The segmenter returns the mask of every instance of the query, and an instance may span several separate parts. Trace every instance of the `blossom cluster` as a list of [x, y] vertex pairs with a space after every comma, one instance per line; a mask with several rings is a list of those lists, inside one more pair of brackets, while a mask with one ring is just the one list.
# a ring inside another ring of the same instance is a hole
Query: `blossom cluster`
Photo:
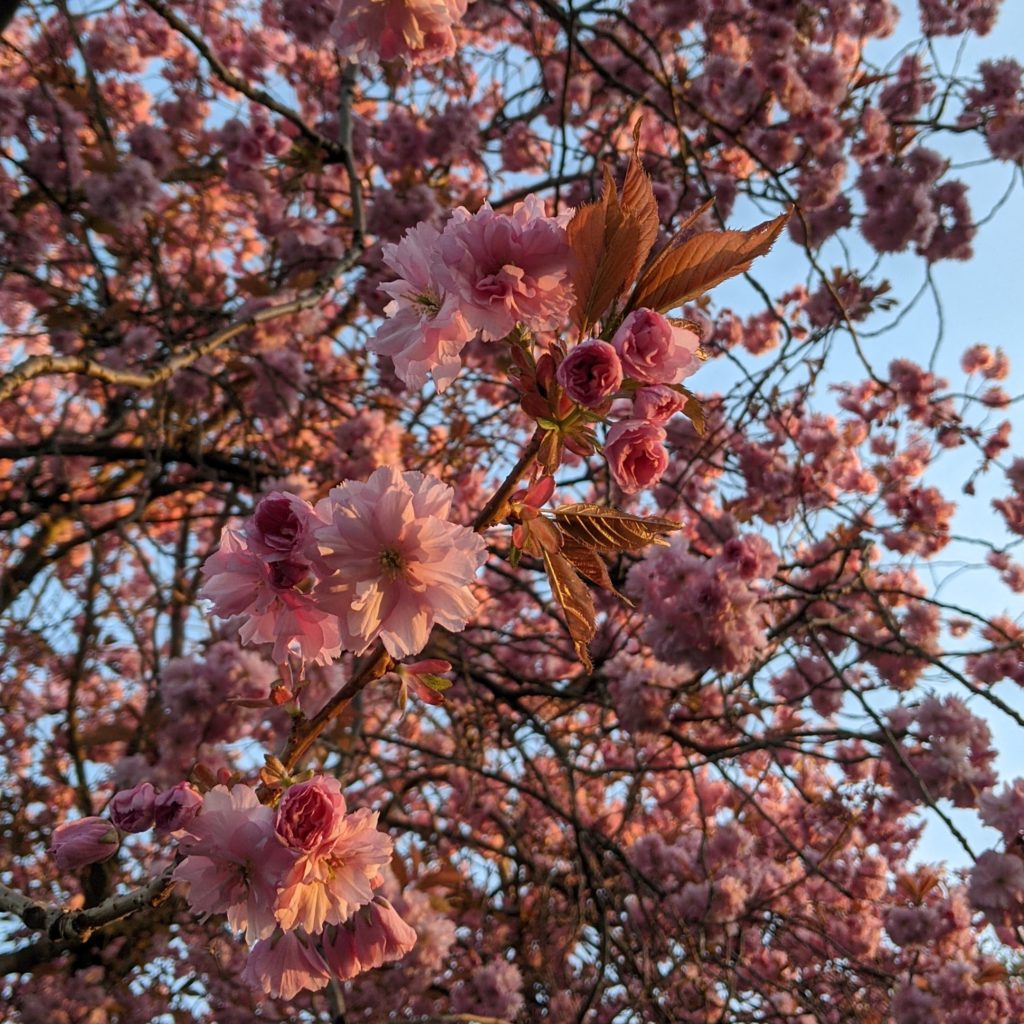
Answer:
[[409, 230], [399, 243], [383, 246], [383, 260], [399, 277], [381, 287], [392, 298], [385, 310], [388, 318], [371, 342], [371, 349], [392, 359], [397, 374], [408, 387], [421, 387], [430, 375], [441, 391], [459, 374], [461, 350], [476, 336], [491, 342], [506, 337], [518, 326], [534, 332], [561, 328], [572, 304], [569, 266], [570, 254], [564, 231], [564, 219], [548, 217], [541, 199], [531, 195], [508, 214], [498, 214], [486, 204], [474, 215], [462, 206], [455, 210], [442, 232], [426, 222]]
[[573, 347], [558, 367], [557, 378], [567, 395], [583, 408], [601, 410], [622, 391], [631, 397], [623, 415], [608, 429], [604, 450], [612, 477], [623, 492], [629, 495], [657, 484], [668, 466], [664, 424], [685, 406], [685, 394], [672, 388], [698, 368], [699, 335], [688, 326], [676, 325], [655, 310], [640, 308], [629, 313], [608, 340], [589, 339]]
[[349, 812], [338, 781], [323, 775], [288, 787], [276, 811], [260, 803], [255, 790], [243, 784], [215, 787], [204, 794], [202, 808], [178, 841], [183, 857], [172, 878], [185, 886], [190, 909], [201, 915], [225, 913], [231, 930], [243, 934], [251, 947], [245, 970], [246, 979], [272, 996], [292, 999], [300, 990], [322, 988], [334, 977], [343, 981], [405, 955], [415, 943], [416, 935], [385, 898], [374, 894], [383, 882], [380, 873], [392, 857], [392, 840], [377, 829], [377, 814], [364, 809]]
[[[421, 388], [430, 376], [440, 391], [448, 387], [459, 373], [463, 348], [476, 337], [487, 343], [513, 337], [516, 331], [538, 336], [565, 327], [572, 305], [571, 265], [574, 258], [567, 243], [563, 217], [548, 217], [540, 199], [532, 195], [504, 215], [485, 205], [474, 215], [462, 207], [455, 210], [443, 230], [424, 222], [408, 230], [400, 242], [383, 246], [383, 260], [399, 277], [381, 287], [391, 299], [385, 310], [388, 317], [370, 344], [373, 350], [390, 358], [400, 379], [410, 388]], [[610, 410], [613, 398], [624, 397], [629, 403], [608, 430], [605, 452], [613, 478], [624, 493], [633, 494], [658, 482], [667, 466], [664, 423], [685, 406], [685, 394], [674, 387], [698, 368], [699, 337], [691, 324], [677, 325], [655, 310], [639, 307], [607, 330], [608, 338], [584, 338], [558, 364], [557, 381], [570, 400], [599, 419]]]
[[751, 533], [731, 538], [709, 559], [692, 552], [684, 537], [677, 535], [668, 547], [657, 548], [629, 572], [627, 592], [638, 600], [647, 618], [644, 635], [657, 659], [699, 672], [709, 669], [730, 673], [744, 672], [767, 645], [766, 627], [770, 618], [761, 599], [761, 581], [772, 578], [779, 562], [767, 541]]
[[275, 663], [286, 663], [292, 655], [300, 661], [327, 664], [343, 650], [363, 653], [377, 638], [395, 659], [415, 654], [425, 646], [435, 623], [455, 632], [464, 628], [477, 603], [471, 584], [487, 553], [483, 540], [470, 529], [448, 521], [454, 492], [435, 478], [382, 466], [365, 482], [345, 481], [314, 507], [294, 494], [274, 491], [263, 498], [241, 531], [225, 530], [219, 550], [205, 562], [202, 596], [210, 600], [218, 616], [240, 616], [239, 635], [243, 643], [267, 647]]

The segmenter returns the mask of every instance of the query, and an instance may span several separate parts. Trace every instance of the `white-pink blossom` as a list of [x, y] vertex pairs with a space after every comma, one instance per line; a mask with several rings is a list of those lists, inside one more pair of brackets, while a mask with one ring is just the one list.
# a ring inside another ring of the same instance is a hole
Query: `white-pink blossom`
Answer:
[[278, 889], [295, 860], [295, 854], [281, 843], [274, 829], [274, 811], [259, 802], [255, 790], [241, 783], [231, 787], [215, 786], [204, 795], [202, 809], [179, 842], [179, 847], [186, 856], [174, 871], [173, 879], [188, 886], [186, 895], [191, 909], [200, 914], [226, 913], [229, 925], [236, 932], [245, 932], [248, 942], [271, 935], [276, 924], [275, 913]]
[[251, 550], [246, 537], [228, 528], [222, 535], [220, 547], [204, 564], [203, 573], [206, 579], [199, 596], [211, 600], [215, 614], [226, 618], [238, 615], [246, 617], [239, 629], [239, 637], [245, 645], [270, 645], [272, 659], [279, 664], [287, 661], [291, 654], [305, 661], [327, 664], [340, 652], [341, 646], [337, 623], [334, 617], [320, 609], [309, 595], [298, 587], [311, 576], [308, 562], [291, 558], [269, 561]]
[[285, 930], [301, 927], [311, 934], [319, 933], [327, 924], [341, 924], [373, 898], [372, 881], [391, 859], [393, 846], [390, 837], [377, 829], [378, 813], [361, 808], [332, 822], [333, 839], [328, 846], [315, 845], [296, 860], [278, 894], [275, 909], [276, 919]]
[[398, 244], [388, 244], [383, 247], [384, 261], [400, 278], [380, 286], [393, 299], [384, 309], [388, 317], [370, 343], [371, 350], [392, 358], [397, 376], [409, 387], [420, 389], [431, 375], [440, 391], [455, 379], [461, 367], [461, 351], [475, 334], [460, 310], [457, 296], [450, 291], [451, 280], [440, 260], [439, 246], [440, 232], [427, 222], [409, 229]]
[[381, 467], [365, 483], [349, 481], [337, 486], [316, 508], [325, 525], [316, 529], [323, 561], [335, 572], [319, 583], [313, 595], [320, 605], [338, 615], [344, 646], [360, 654], [379, 637], [391, 656], [402, 659], [423, 649], [435, 624], [456, 632], [462, 630], [478, 604], [471, 584], [487, 553], [483, 539], [468, 528], [448, 521], [453, 497], [452, 489], [434, 478], [415, 472], [402, 473], [394, 467]]
[[243, 979], [255, 988], [261, 989], [273, 998], [292, 999], [303, 990], [316, 991], [326, 986], [331, 978], [331, 972], [309, 937], [297, 931], [282, 932], [278, 931], [272, 937], [258, 940], [249, 952], [245, 968], [242, 975]]

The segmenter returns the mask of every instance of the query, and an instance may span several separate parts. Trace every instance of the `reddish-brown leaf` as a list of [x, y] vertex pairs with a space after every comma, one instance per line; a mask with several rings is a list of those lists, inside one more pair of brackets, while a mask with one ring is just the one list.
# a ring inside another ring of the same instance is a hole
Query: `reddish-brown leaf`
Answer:
[[602, 199], [578, 208], [567, 226], [567, 237], [569, 246], [574, 256], [571, 276], [575, 294], [575, 303], [572, 315], [572, 323], [582, 327], [584, 312], [588, 307], [604, 249], [605, 226], [607, 217], [608, 194]]
[[563, 506], [554, 510], [556, 521], [563, 534], [573, 541], [597, 551], [615, 553], [638, 551], [652, 543], [666, 545], [665, 536], [681, 528], [681, 524], [672, 520], [656, 517], [641, 517], [622, 512], [615, 508], [586, 503], [580, 503]]
[[564, 441], [559, 431], [555, 430], [550, 430], [545, 433], [538, 450], [537, 460], [547, 473], [552, 475], [557, 472], [561, 462]]
[[634, 256], [641, 243], [642, 229], [634, 214], [615, 207], [609, 214], [603, 254], [595, 279], [593, 289], [584, 317], [584, 323], [589, 324], [601, 320], [612, 305], [624, 291], [635, 271]]
[[579, 576], [573, 565], [562, 554], [545, 551], [543, 553], [543, 560], [553, 595], [561, 608], [578, 657], [588, 672], [593, 669], [587, 646], [596, 633], [595, 610], [591, 593]]
[[710, 231], [697, 234], [658, 258], [645, 273], [638, 284], [631, 303], [634, 307], [645, 307], [664, 312], [701, 295], [723, 281], [748, 269], [754, 259], [768, 252], [789, 218], [791, 210], [748, 231]]
[[573, 312], [573, 322], [584, 334], [589, 326], [602, 318], [615, 300], [620, 297], [636, 271], [635, 255], [641, 245], [643, 230], [636, 214], [622, 208], [609, 170], [605, 167], [605, 178], [601, 200], [578, 209], [567, 229], [568, 242], [574, 256], [573, 283], [576, 299]]
[[698, 436], [704, 437], [706, 433], [706, 421], [703, 406], [699, 399], [693, 395], [689, 395], [684, 406], [683, 411], [684, 415], [689, 418]]
[[596, 550], [571, 539], [567, 535], [563, 535], [563, 542], [561, 548], [561, 554], [572, 563], [575, 568], [599, 587], [613, 594], [628, 605], [633, 606], [631, 602], [615, 588], [608, 571], [607, 565]]
[[[704, 213], [714, 205], [715, 199], [711, 197], [693, 211], [677, 226], [676, 233], [664, 248], [663, 247], [652, 260], [640, 280], [650, 277], [657, 269], [665, 259], [687, 239], [690, 229]], [[635, 298], [636, 290], [626, 309], [633, 309], [636, 305]]]
[[679, 384], [667, 385], [685, 397], [686, 401], [682, 411], [690, 420], [699, 436], [704, 438], [706, 431], [706, 419], [702, 403], [689, 389]]
[[660, 222], [658, 207], [649, 176], [643, 168], [639, 153], [639, 136], [641, 121], [637, 121], [634, 131], [634, 146], [627, 166], [620, 197], [620, 203], [623, 210], [633, 215], [637, 222], [639, 233], [636, 247], [629, 262], [624, 284], [630, 284], [646, 261], [657, 238]]

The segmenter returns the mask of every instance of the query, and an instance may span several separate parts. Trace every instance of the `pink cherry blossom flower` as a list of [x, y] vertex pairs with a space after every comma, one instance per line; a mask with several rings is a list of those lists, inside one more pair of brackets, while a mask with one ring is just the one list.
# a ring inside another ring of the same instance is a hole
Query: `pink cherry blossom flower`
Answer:
[[143, 782], [129, 789], [118, 792], [110, 801], [108, 812], [113, 823], [121, 832], [134, 833], [144, 832], [153, 826], [154, 821], [155, 789], [150, 782]]
[[440, 232], [427, 222], [409, 229], [399, 244], [388, 244], [383, 247], [384, 262], [400, 276], [398, 280], [380, 286], [393, 300], [384, 308], [388, 318], [370, 342], [371, 349], [392, 359], [399, 378], [410, 388], [421, 388], [431, 375], [439, 391], [443, 391], [455, 378], [461, 368], [460, 351], [476, 334], [460, 311], [458, 297], [450, 291], [451, 280], [440, 260], [439, 247]]
[[378, 895], [343, 924], [326, 928], [322, 937], [323, 956], [339, 980], [348, 980], [363, 972], [404, 957], [415, 945], [417, 938], [416, 932], [403, 920], [388, 901]]
[[435, 63], [453, 55], [457, 46], [453, 29], [466, 12], [467, 0], [341, 0], [337, 16], [331, 27], [331, 33], [343, 54], [357, 56], [374, 55], [385, 61], [400, 59], [412, 66]]
[[315, 827], [310, 834], [311, 848], [297, 859], [278, 894], [275, 910], [277, 920], [285, 930], [301, 926], [310, 934], [318, 933], [328, 924], [340, 924], [373, 898], [372, 881], [391, 859], [393, 846], [390, 837], [377, 830], [378, 813], [362, 808], [337, 819], [333, 817], [329, 827], [334, 836], [328, 843], [320, 843]]
[[297, 587], [308, 580], [311, 571], [308, 562], [289, 559], [268, 562], [250, 550], [246, 539], [234, 530], [224, 530], [219, 549], [204, 563], [203, 572], [206, 579], [199, 595], [213, 602], [214, 613], [225, 618], [241, 614], [247, 617], [238, 630], [243, 645], [272, 645], [272, 659], [279, 664], [286, 662], [291, 654], [313, 663], [328, 664], [340, 653], [341, 645], [337, 621], [332, 616], [318, 607], [315, 600]]
[[486, 204], [474, 215], [462, 207], [455, 210], [440, 239], [440, 250], [467, 321], [486, 341], [504, 338], [519, 323], [534, 331], [555, 330], [565, 321], [573, 302], [569, 265], [571, 256], [560, 220], [547, 216], [542, 200], [532, 195], [514, 207], [511, 215], [499, 214]]
[[290, 848], [305, 854], [319, 855], [329, 851], [345, 826], [346, 805], [338, 780], [330, 776], [318, 775], [308, 781], [291, 786], [286, 791], [277, 810], [275, 821], [275, 829], [280, 839]]
[[298, 931], [282, 932], [278, 930], [271, 937], [258, 940], [251, 949], [242, 976], [244, 980], [255, 988], [261, 989], [271, 997], [291, 1000], [301, 991], [316, 991], [326, 986], [331, 980], [331, 971], [309, 937]]
[[230, 789], [218, 785], [205, 794], [201, 811], [188, 827], [188, 832], [178, 843], [185, 856], [172, 875], [175, 881], [187, 884], [187, 899], [192, 910], [200, 914], [226, 913], [229, 925], [236, 932], [244, 931], [248, 942], [270, 935], [276, 924], [274, 910], [278, 889], [295, 861], [295, 854], [281, 843], [274, 830], [274, 811], [260, 804], [254, 789], [238, 783]]
[[115, 855], [119, 847], [119, 838], [116, 828], [106, 819], [94, 816], [89, 816], [60, 824], [53, 832], [49, 851], [61, 872], [72, 872], [91, 864], [104, 861]]
[[668, 466], [668, 456], [664, 446], [666, 431], [653, 423], [637, 420], [627, 420], [615, 424], [609, 429], [604, 449], [609, 468], [616, 483], [626, 494], [633, 494], [658, 482]]
[[615, 350], [608, 342], [592, 339], [574, 347], [558, 367], [556, 378], [569, 397], [580, 405], [590, 408], [596, 408], [619, 389], [623, 377], [622, 366]]
[[971, 870], [968, 894], [971, 903], [995, 919], [1000, 919], [1012, 911], [1019, 911], [1024, 905], [1024, 860], [1013, 854], [1002, 854], [992, 849], [981, 853]]
[[700, 365], [696, 355], [700, 339], [696, 333], [686, 328], [676, 326], [656, 311], [643, 308], [630, 313], [615, 332], [611, 343], [619, 354], [626, 376], [648, 383], [658, 384], [677, 383], [694, 372]]
[[470, 529], [447, 521], [454, 491], [436, 479], [414, 472], [401, 473], [395, 467], [381, 467], [365, 483], [349, 481], [333, 489], [316, 509], [326, 524], [317, 530], [322, 557], [336, 573], [318, 584], [314, 595], [321, 607], [333, 610], [340, 620], [345, 646], [359, 654], [379, 637], [392, 657], [403, 658], [423, 650], [435, 623], [455, 632], [463, 629], [478, 603], [470, 584], [486, 556], [485, 542]]

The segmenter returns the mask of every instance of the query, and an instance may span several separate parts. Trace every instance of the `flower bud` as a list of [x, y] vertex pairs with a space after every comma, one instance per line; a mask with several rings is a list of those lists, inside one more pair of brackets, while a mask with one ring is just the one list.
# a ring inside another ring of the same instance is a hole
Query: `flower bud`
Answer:
[[95, 816], [91, 816], [64, 823], [55, 829], [52, 836], [49, 852], [62, 872], [72, 872], [88, 865], [109, 859], [118, 851], [119, 837], [116, 829], [109, 820]]
[[609, 431], [604, 449], [609, 468], [616, 483], [628, 495], [657, 484], [668, 466], [668, 456], [663, 443], [667, 434], [662, 427], [645, 421], [627, 420], [613, 425]]
[[186, 828], [195, 818], [203, 806], [203, 797], [187, 782], [181, 782], [156, 796], [154, 804], [154, 822], [156, 830], [160, 832], [175, 832]]
[[118, 792], [111, 800], [108, 809], [111, 820], [120, 831], [128, 833], [138, 833], [146, 831], [153, 826], [154, 816], [155, 789], [151, 783], [143, 782], [129, 789]]
[[596, 407], [618, 390], [622, 382], [623, 372], [619, 357], [613, 347], [606, 342], [594, 339], [575, 346], [558, 367], [557, 378], [567, 395], [578, 404], [590, 408]]

